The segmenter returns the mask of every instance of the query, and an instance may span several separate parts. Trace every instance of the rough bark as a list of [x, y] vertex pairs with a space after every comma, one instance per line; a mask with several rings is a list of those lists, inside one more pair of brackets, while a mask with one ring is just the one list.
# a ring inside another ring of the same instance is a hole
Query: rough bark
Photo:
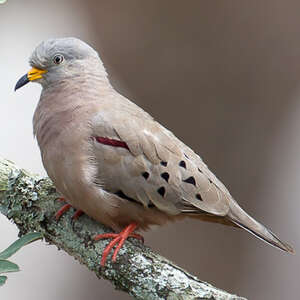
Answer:
[[240, 297], [232, 295], [198, 279], [158, 254], [154, 253], [151, 249], [132, 239], [126, 242], [120, 252], [116, 263], [111, 263], [110, 258], [105, 268], [100, 268], [99, 263], [102, 251], [109, 241], [103, 240], [95, 243], [92, 238], [96, 234], [112, 231], [110, 229], [92, 220], [84, 215], [77, 222], [72, 222], [70, 217], [73, 211], [68, 212], [58, 223], [53, 216], [61, 205], [57, 200], [58, 196], [52, 182], [47, 178], [41, 178], [18, 168], [15, 164], [0, 157], [0, 212], [17, 225], [22, 235], [28, 232], [37, 231], [43, 234], [46, 241], [65, 251], [84, 264], [100, 278], [104, 278], [110, 280], [116, 288], [125, 291], [136, 299], [166, 299], [170, 300], [181, 299], [245, 299]]

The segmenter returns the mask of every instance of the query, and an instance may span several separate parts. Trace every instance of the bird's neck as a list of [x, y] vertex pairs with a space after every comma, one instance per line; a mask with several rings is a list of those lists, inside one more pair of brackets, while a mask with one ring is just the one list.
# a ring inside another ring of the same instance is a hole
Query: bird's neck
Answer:
[[43, 88], [39, 102], [35, 111], [33, 120], [34, 134], [37, 138], [38, 142], [40, 146], [45, 146], [50, 142], [57, 138], [64, 130], [70, 130], [72, 126], [87, 124], [92, 113], [96, 111], [95, 107], [101, 107], [101, 103], [102, 99], [105, 99], [105, 95], [114, 91], [109, 82], [106, 76], [85, 73], [84, 76], [70, 79], [66, 79], [54, 85], [50, 85]]

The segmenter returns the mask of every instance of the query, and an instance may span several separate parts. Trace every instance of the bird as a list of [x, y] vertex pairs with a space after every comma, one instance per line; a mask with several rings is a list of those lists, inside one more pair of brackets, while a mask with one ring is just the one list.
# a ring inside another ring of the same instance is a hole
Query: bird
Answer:
[[95, 236], [94, 240], [111, 239], [102, 254], [101, 266], [105, 266], [109, 254], [113, 251], [112, 259], [115, 263], [119, 251], [128, 237], [143, 239], [137, 232], [149, 229], [153, 225], [160, 225], [186, 217], [243, 228], [255, 236], [277, 248], [293, 254], [295, 250], [287, 243], [282, 241], [272, 232], [249, 215], [241, 208], [218, 178], [210, 171], [199, 155], [181, 141], [172, 133], [141, 108], [116, 91], [110, 83], [107, 72], [97, 51], [80, 39], [72, 37], [46, 39], [36, 47], [29, 60], [31, 70], [19, 79], [15, 87], [15, 91], [31, 81], [41, 84], [42, 90], [33, 118], [33, 131], [39, 146], [44, 167], [59, 192], [67, 202], [57, 214], [57, 219], [70, 207], [76, 208], [76, 218], [82, 213], [111, 228], [112, 232]]

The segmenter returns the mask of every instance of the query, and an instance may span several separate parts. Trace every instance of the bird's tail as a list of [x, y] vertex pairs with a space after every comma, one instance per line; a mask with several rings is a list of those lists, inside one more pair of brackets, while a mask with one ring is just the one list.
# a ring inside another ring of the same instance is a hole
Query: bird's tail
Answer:
[[274, 234], [264, 226], [255, 220], [250, 216], [233, 200], [230, 204], [230, 208], [229, 212], [227, 216], [231, 221], [240, 227], [246, 230], [257, 237], [275, 247], [287, 252], [291, 253], [295, 253], [294, 249], [288, 244], [282, 241]]

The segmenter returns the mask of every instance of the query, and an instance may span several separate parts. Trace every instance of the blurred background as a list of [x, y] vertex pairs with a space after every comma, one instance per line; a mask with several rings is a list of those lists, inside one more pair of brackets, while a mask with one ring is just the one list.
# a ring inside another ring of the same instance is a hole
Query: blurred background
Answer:
[[[298, 254], [292, 256], [279, 251], [254, 238], [244, 231], [219, 225], [187, 220], [155, 229], [145, 234], [146, 244], [200, 278], [228, 291], [252, 299], [264, 300], [283, 299], [298, 299], [300, 291], [300, 237], [299, 233], [300, 151], [300, 2], [272, 0], [260, 1], [185, 1], [167, 0], [163, 1], [117, 0], [95, 1], [62, 0], [44, 1], [10, 1], [0, 6], [0, 142], [0, 155], [35, 173], [45, 174], [36, 142], [33, 138], [31, 121], [41, 87], [32, 83], [14, 94], [13, 89], [17, 80], [29, 70], [28, 58], [35, 46], [43, 40], [52, 37], [75, 36], [87, 42], [99, 51], [115, 88], [141, 106], [197, 152], [230, 190], [232, 194], [245, 210], [295, 247]], [[55, 247], [36, 242], [20, 251], [13, 259], [21, 266], [22, 272], [10, 274], [7, 284], [0, 289], [0, 299], [44, 299], [85, 300], [100, 299], [131, 299], [125, 294], [115, 290], [109, 282], [101, 280], [72, 258]], [[0, 250], [17, 238], [17, 230], [6, 218], [0, 215]]]

